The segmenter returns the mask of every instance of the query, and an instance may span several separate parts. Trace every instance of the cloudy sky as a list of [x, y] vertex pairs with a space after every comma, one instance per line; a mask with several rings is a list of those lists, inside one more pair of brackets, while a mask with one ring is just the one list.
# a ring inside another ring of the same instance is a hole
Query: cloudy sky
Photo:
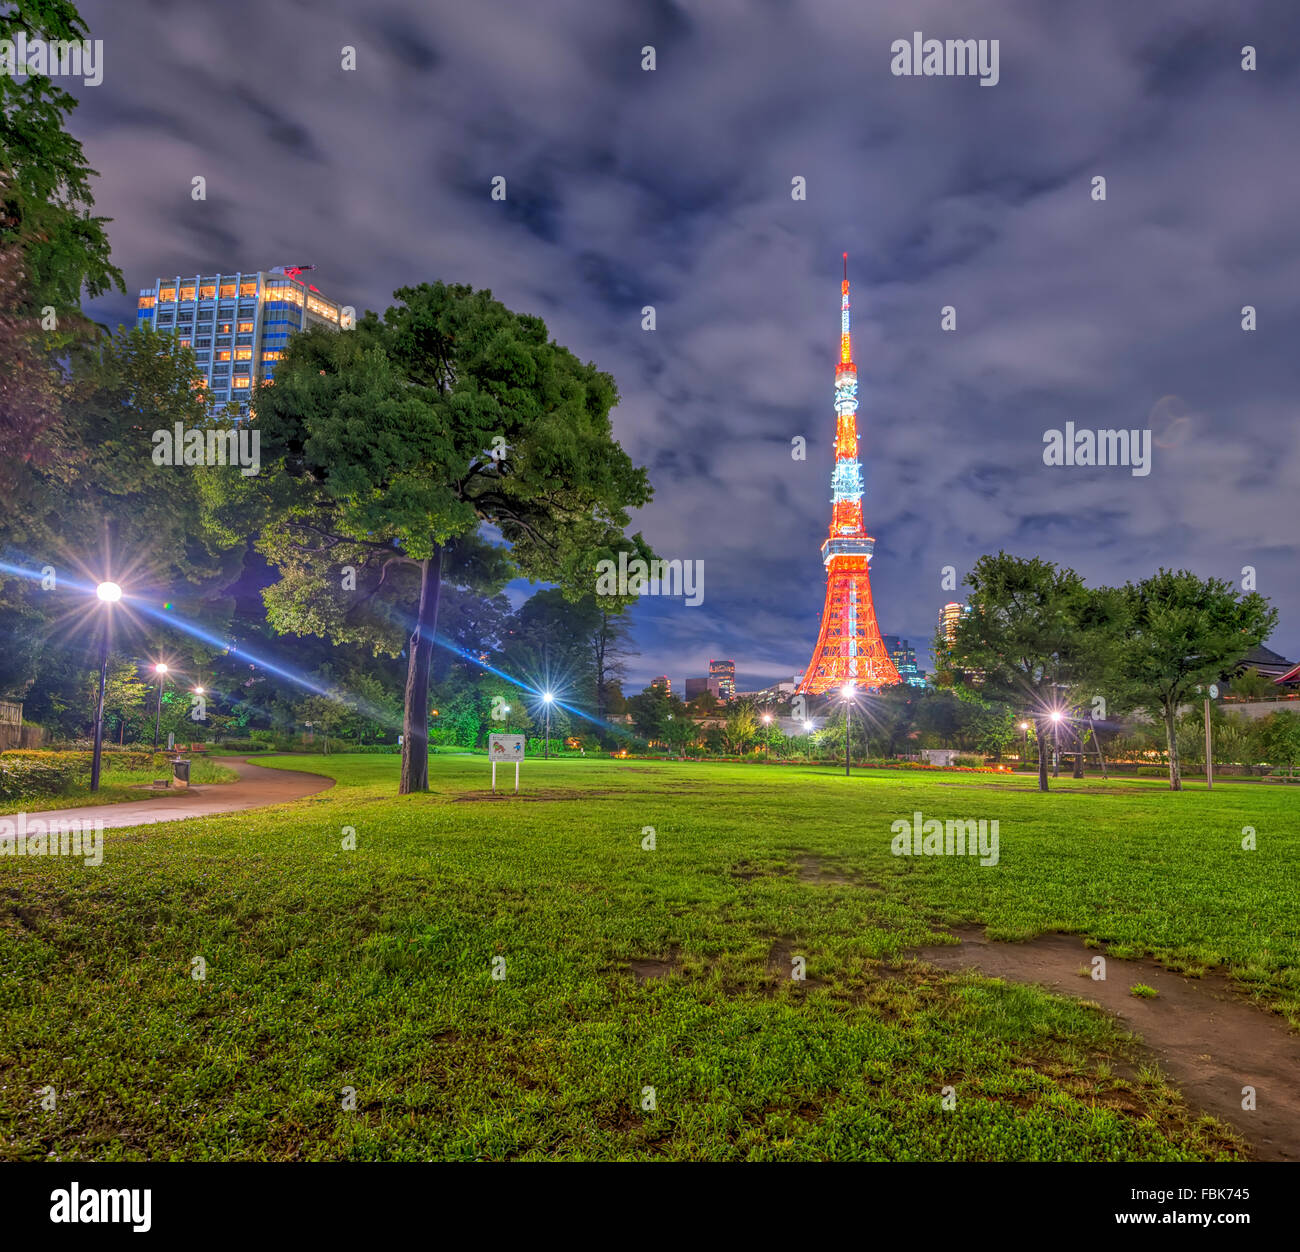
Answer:
[[[876, 539], [872, 580], [882, 629], [927, 644], [944, 601], [943, 573], [1000, 548], [1073, 566], [1091, 582], [1121, 582], [1169, 565], [1241, 582], [1245, 566], [1282, 613], [1272, 647], [1300, 655], [1298, 371], [1300, 165], [1295, 156], [1300, 15], [1291, 0], [1110, 0], [1082, 5], [910, 0], [548, 0], [224, 0], [82, 1], [80, 8], [104, 48], [104, 83], [83, 89], [71, 124], [101, 175], [96, 193], [132, 298], [99, 301], [100, 319], [133, 321], [135, 292], [157, 276], [316, 263], [315, 285], [344, 304], [384, 309], [397, 286], [438, 278], [488, 288], [511, 308], [544, 316], [554, 337], [617, 378], [616, 434], [656, 488], [634, 522], [661, 556], [704, 562], [704, 603], [642, 598], [632, 681], [705, 673], [709, 657], [735, 657], [742, 689], [802, 670], [815, 640], [825, 586], [818, 550], [828, 527], [841, 252], [850, 253], [867, 526]], [[1155, 445], [1151, 471], [1043, 465], [1044, 431], [1075, 427], [1150, 429]], [[999, 40], [999, 80], [891, 74], [893, 41], [923, 37]], [[193, 176], [207, 178], [207, 201], [190, 199]], [[1257, 308], [1258, 329], [1242, 331], [1242, 306]], [[1258, 70], [1242, 71], [1243, 46], [1257, 49]], [[943, 306], [956, 308], [957, 330], [940, 329]], [[642, 331], [642, 306], [655, 306], [657, 329]], [[507, 200], [490, 199], [494, 177], [506, 178]], [[794, 437], [807, 439], [807, 460], [791, 459]], [[341, 69], [343, 47], [356, 48], [356, 70]]]

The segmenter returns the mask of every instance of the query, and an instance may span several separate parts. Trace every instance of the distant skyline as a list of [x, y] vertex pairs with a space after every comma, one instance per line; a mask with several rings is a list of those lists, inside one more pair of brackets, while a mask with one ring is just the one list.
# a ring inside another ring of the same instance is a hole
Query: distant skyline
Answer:
[[[102, 85], [81, 88], [69, 128], [84, 144], [127, 293], [92, 302], [97, 320], [133, 324], [136, 291], [157, 276], [316, 263], [312, 280], [338, 302], [383, 311], [397, 286], [442, 279], [488, 288], [510, 308], [544, 317], [553, 337], [618, 380], [615, 433], [657, 491], [632, 521], [662, 557], [704, 562], [702, 605], [647, 596], [632, 610], [638, 649], [626, 688], [705, 674], [710, 657], [735, 657], [738, 687], [752, 690], [802, 670], [811, 655], [825, 588], [819, 550], [829, 522], [841, 252], [850, 253], [866, 525], [876, 540], [871, 579], [881, 630], [910, 640], [924, 669], [941, 606], [966, 594], [942, 588], [945, 566], [961, 579], [980, 555], [1000, 549], [1070, 565], [1094, 585], [1144, 577], [1163, 564], [1240, 582], [1247, 567], [1282, 619], [1269, 647], [1300, 654], [1294, 356], [1300, 301], [1300, 174], [1293, 156], [1300, 25], [1282, 0], [1036, 7], [997, 0], [967, 6], [810, 0], [769, 7], [648, 0], [620, 5], [422, 2], [122, 6], [87, 0], [79, 7], [104, 49]], [[891, 74], [891, 44], [916, 32], [999, 40], [998, 82]], [[1067, 426], [1150, 430], [1151, 471], [1044, 464], [1044, 436]], [[1258, 70], [1241, 69], [1242, 46], [1257, 48]], [[1243, 306], [1257, 310], [1257, 330], [1242, 330]], [[356, 48], [356, 70], [341, 69], [343, 46]], [[207, 179], [206, 201], [190, 198], [196, 175]]]

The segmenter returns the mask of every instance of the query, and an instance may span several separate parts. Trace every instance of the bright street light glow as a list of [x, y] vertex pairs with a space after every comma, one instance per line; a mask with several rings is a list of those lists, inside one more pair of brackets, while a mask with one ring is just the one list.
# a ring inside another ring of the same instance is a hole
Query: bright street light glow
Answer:
[[814, 728], [813, 722], [807, 720], [804, 724], [805, 731], [811, 732]]
[[1063, 715], [1060, 711], [1054, 710], [1050, 713], [1050, 717], [1053, 722], [1059, 722], [1062, 718]]
[[159, 674], [166, 674], [168, 671], [168, 666], [164, 663], [160, 662], [155, 665], [155, 671]]
[[1018, 727], [1023, 730], [1027, 730], [1029, 727], [1029, 722], [1021, 722]]
[[762, 721], [766, 724], [770, 724], [772, 720], [772, 716], [769, 714], [764, 714], [762, 717]]
[[100, 601], [108, 603], [114, 603], [121, 600], [123, 593], [121, 587], [113, 582], [106, 581], [99, 584], [96, 589], [97, 596]]
[[855, 693], [855, 684], [851, 682], [844, 685], [841, 692], [842, 697], [847, 700], [853, 698]]
[[553, 694], [549, 692], [543, 693], [543, 698], [544, 702], [549, 703], [553, 702], [554, 698]]
[[193, 693], [199, 695], [205, 694], [203, 686], [197, 686], [193, 689]]

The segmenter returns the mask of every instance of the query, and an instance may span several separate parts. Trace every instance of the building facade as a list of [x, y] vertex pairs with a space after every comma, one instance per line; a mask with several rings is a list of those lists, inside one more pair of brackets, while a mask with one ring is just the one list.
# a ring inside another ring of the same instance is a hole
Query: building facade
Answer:
[[247, 416], [252, 387], [259, 381], [270, 380], [291, 335], [310, 326], [345, 327], [352, 311], [328, 299], [302, 278], [302, 267], [278, 267], [268, 271], [159, 279], [138, 297], [137, 324], [174, 334], [181, 345], [193, 351], [215, 410], [231, 402], [238, 404], [240, 417]]
[[719, 699], [726, 701], [734, 699], [735, 695], [735, 665], [734, 660], [714, 660], [710, 659], [710, 678], [717, 681], [719, 689]]
[[902, 681], [915, 687], [923, 688], [927, 686], [925, 671], [921, 671], [917, 666], [915, 650], [910, 647], [909, 641], [893, 635], [883, 635], [883, 642], [893, 661]]

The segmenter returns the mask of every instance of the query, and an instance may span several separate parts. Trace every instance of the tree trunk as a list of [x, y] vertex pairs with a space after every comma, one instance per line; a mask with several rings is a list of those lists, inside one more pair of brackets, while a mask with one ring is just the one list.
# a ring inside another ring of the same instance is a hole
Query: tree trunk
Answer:
[[1037, 728], [1038, 740], [1039, 790], [1046, 793], [1049, 789], [1048, 776], [1048, 753], [1044, 745], [1048, 742], [1047, 733], [1052, 724], [1049, 720], [1038, 721]]
[[1174, 791], [1181, 790], [1181, 782], [1179, 761], [1175, 727], [1175, 705], [1167, 704], [1164, 710], [1164, 716], [1167, 738], [1170, 785], [1170, 789]]
[[1072, 777], [1078, 779], [1084, 778], [1084, 745], [1081, 730], [1076, 725], [1074, 729], [1076, 736], [1076, 743], [1078, 750], [1075, 756], [1073, 772]]
[[428, 731], [429, 681], [440, 592], [442, 551], [439, 547], [431, 558], [420, 563], [421, 583], [418, 613], [408, 645], [408, 671], [405, 692], [400, 795], [428, 791]]

